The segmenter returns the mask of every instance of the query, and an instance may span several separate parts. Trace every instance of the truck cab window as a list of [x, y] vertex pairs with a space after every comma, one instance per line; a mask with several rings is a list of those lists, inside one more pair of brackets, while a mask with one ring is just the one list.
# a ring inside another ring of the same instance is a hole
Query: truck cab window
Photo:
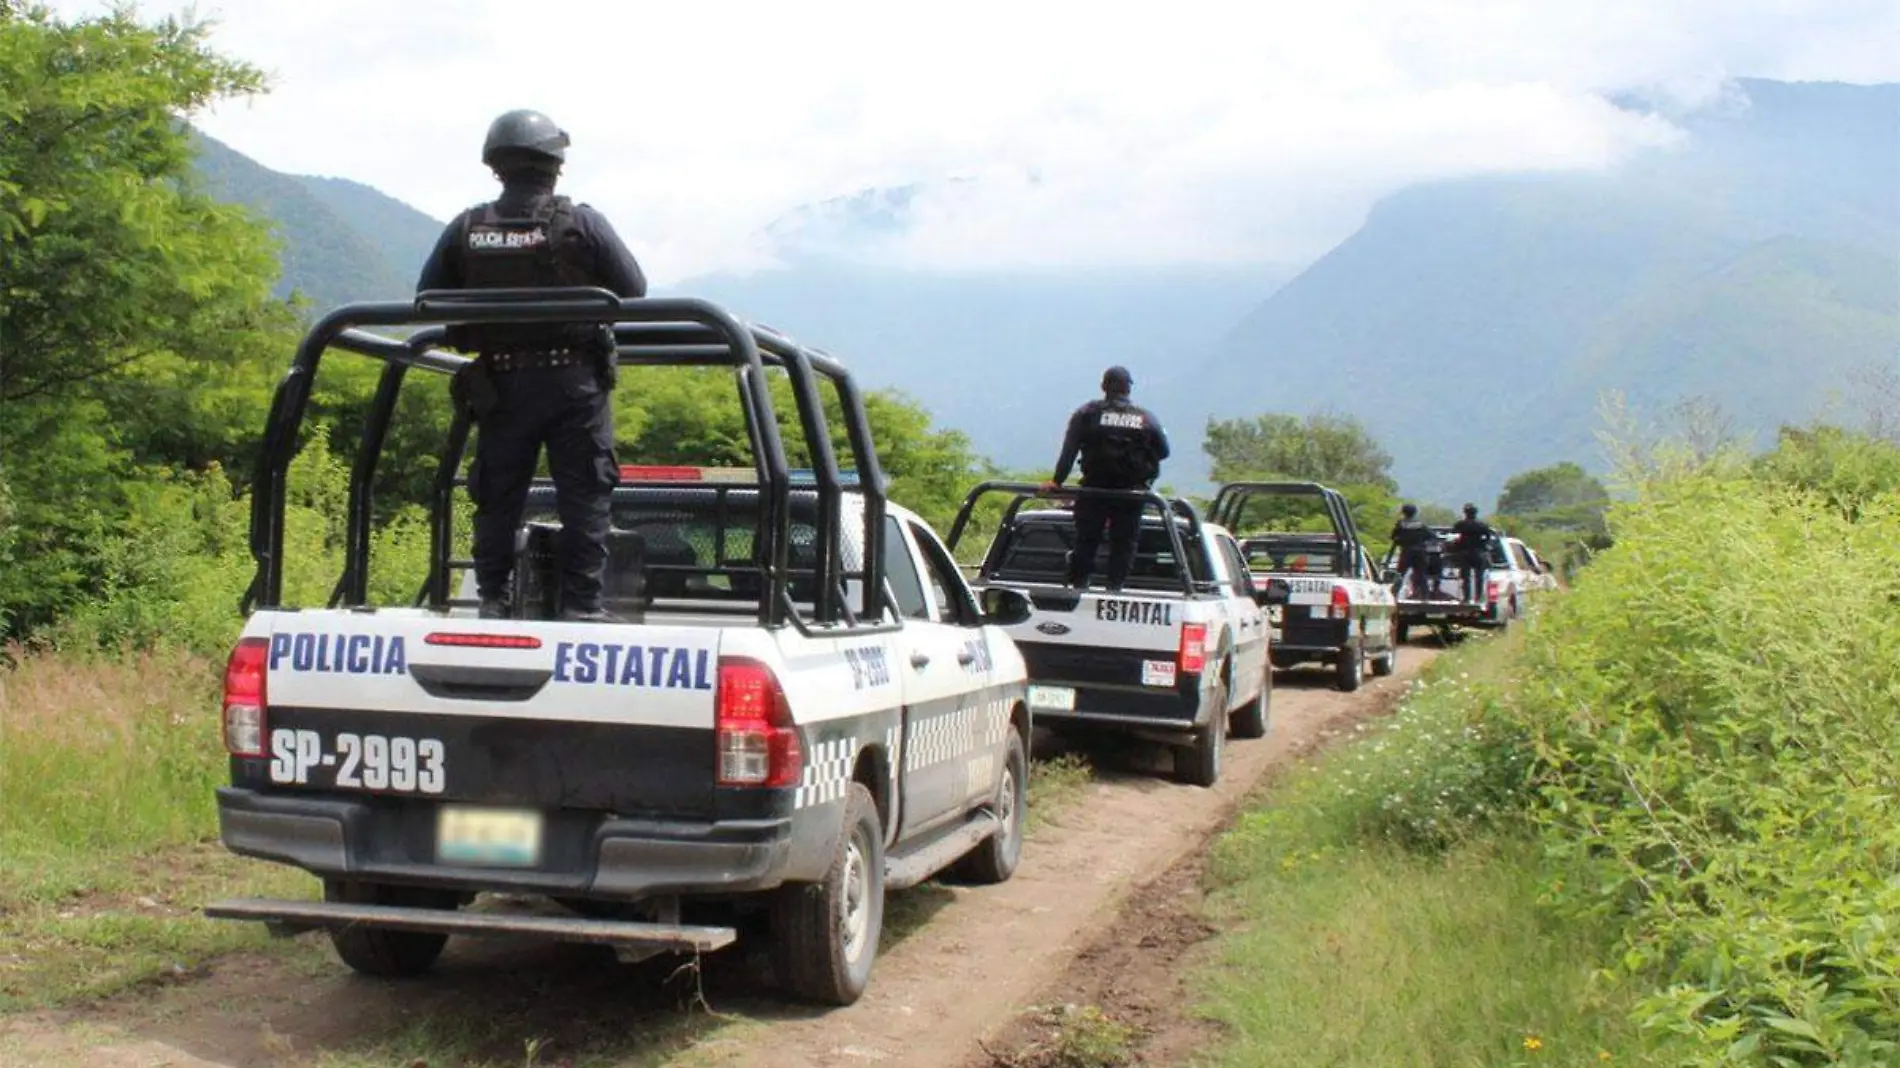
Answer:
[[930, 617], [921, 582], [906, 544], [902, 527], [895, 517], [887, 516], [882, 555], [886, 579], [894, 594], [900, 615], [905, 618], [926, 619]]

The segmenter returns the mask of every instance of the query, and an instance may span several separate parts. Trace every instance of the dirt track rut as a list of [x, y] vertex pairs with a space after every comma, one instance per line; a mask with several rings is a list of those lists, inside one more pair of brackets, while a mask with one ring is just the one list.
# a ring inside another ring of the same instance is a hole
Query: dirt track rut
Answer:
[[756, 955], [710, 960], [703, 976], [682, 975], [656, 962], [629, 968], [594, 948], [507, 940], [453, 945], [434, 974], [417, 981], [383, 982], [349, 975], [317, 940], [285, 957], [235, 956], [213, 962], [205, 975], [76, 1010], [0, 1019], [0, 1065], [99, 1065], [114, 1068], [246, 1068], [314, 1064], [327, 1054], [366, 1057], [357, 1063], [439, 1068], [461, 1061], [432, 1055], [445, 1040], [505, 1065], [523, 1063], [525, 1042], [541, 1041], [537, 1064], [556, 1067], [585, 1050], [585, 1064], [655, 1065], [689, 1033], [693, 1038], [682, 1064], [790, 1068], [859, 1064], [931, 1068], [958, 1068], [1069, 969], [1078, 954], [1112, 925], [1131, 893], [1204, 844], [1267, 773], [1324, 740], [1329, 733], [1388, 704], [1432, 652], [1412, 646], [1401, 657], [1401, 672], [1348, 695], [1330, 689], [1328, 674], [1297, 672], [1276, 682], [1272, 728], [1266, 740], [1230, 742], [1222, 780], [1213, 790], [1176, 785], [1166, 775], [1169, 757], [1136, 749], [1097, 757], [1097, 777], [1030, 838], [1020, 870], [1007, 885], [985, 888], [925, 886], [893, 898], [892, 923], [868, 994], [854, 1007], [824, 1012], [773, 1003]]

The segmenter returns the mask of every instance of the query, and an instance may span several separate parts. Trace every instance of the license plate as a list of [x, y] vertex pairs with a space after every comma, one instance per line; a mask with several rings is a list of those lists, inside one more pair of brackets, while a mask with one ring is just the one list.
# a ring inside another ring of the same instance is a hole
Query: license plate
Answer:
[[1028, 700], [1031, 707], [1073, 711], [1075, 699], [1074, 689], [1068, 687], [1032, 686], [1028, 690]]
[[1173, 687], [1176, 683], [1176, 664], [1172, 661], [1154, 661], [1144, 660], [1142, 670], [1142, 685], [1149, 687]]
[[542, 816], [538, 811], [446, 805], [439, 809], [437, 831], [437, 859], [445, 863], [503, 866], [534, 866], [541, 860]]

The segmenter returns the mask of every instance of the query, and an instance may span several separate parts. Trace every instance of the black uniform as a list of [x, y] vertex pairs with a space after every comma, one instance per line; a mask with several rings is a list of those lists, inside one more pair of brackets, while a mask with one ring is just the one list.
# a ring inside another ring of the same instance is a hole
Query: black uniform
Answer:
[[1469, 515], [1455, 523], [1452, 529], [1456, 537], [1453, 549], [1463, 570], [1463, 590], [1466, 601], [1477, 602], [1483, 597], [1488, 566], [1490, 545], [1496, 534], [1495, 530], [1474, 516]]
[[[611, 333], [598, 324], [464, 324], [450, 328], [449, 345], [479, 355], [494, 384], [494, 407], [477, 413], [479, 436], [468, 485], [475, 504], [473, 555], [478, 590], [485, 604], [507, 599], [516, 537], [542, 445], [546, 445], [561, 526], [562, 613], [599, 611], [612, 490], [619, 483], [610, 403], [613, 374]], [[417, 289], [601, 286], [625, 298], [645, 297], [647, 285], [642, 269], [605, 218], [590, 207], [552, 194], [552, 182], [510, 181], [496, 201], [464, 211], [447, 226], [421, 272]]]
[[1391, 532], [1391, 541], [1400, 548], [1398, 567], [1406, 577], [1415, 597], [1429, 598], [1433, 589], [1432, 582], [1436, 577], [1432, 564], [1438, 553], [1439, 541], [1429, 526], [1412, 516], [1398, 520]]
[[[1067, 479], [1079, 455], [1083, 487], [1113, 489], [1147, 489], [1158, 475], [1160, 463], [1170, 455], [1170, 446], [1159, 420], [1148, 411], [1131, 403], [1125, 394], [1113, 394], [1087, 402], [1072, 413], [1052, 481], [1058, 486]], [[1081, 589], [1087, 583], [1106, 525], [1108, 532], [1107, 588], [1121, 590], [1131, 566], [1143, 507], [1142, 502], [1094, 499], [1078, 497], [1074, 509], [1075, 546], [1069, 560], [1067, 583]]]

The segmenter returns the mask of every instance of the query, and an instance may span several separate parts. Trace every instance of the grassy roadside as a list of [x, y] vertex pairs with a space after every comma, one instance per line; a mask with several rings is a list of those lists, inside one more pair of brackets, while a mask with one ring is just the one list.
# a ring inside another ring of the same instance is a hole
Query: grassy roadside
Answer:
[[1484, 744], [1490, 726], [1473, 715], [1510, 661], [1516, 641], [1476, 640], [1436, 660], [1393, 718], [1364, 728], [1364, 737], [1284, 777], [1217, 842], [1210, 863], [1210, 913], [1223, 929], [1196, 977], [1204, 1015], [1225, 1025], [1228, 1041], [1208, 1061], [1220, 1065], [1310, 1064], [1381, 1068], [1457, 1066], [1644, 1064], [1628, 1015], [1630, 996], [1595, 979], [1611, 932], [1553, 921], [1539, 905], [1545, 868], [1530, 834], [1489, 826], [1484, 809], [1508, 788], [1510, 739]]
[[107, 994], [161, 975], [188, 975], [213, 956], [240, 949], [281, 948], [259, 926], [205, 920], [197, 911], [210, 898], [231, 894], [314, 895], [314, 882], [299, 873], [231, 856], [217, 846], [212, 789], [224, 774], [224, 754], [217, 735], [216, 704], [221, 665], [183, 652], [122, 657], [16, 656], [16, 666], [0, 673], [0, 862], [0, 1009], [3, 1013]]

